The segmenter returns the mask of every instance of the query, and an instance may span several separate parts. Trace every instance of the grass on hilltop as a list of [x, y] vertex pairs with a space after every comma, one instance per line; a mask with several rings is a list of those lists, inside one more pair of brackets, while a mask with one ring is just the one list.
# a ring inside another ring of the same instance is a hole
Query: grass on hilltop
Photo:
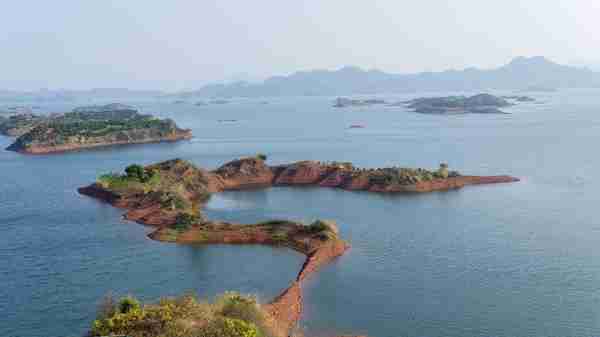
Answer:
[[89, 336], [125, 335], [135, 337], [268, 337], [272, 335], [265, 322], [265, 314], [256, 299], [251, 296], [244, 296], [234, 292], [228, 292], [216, 298], [212, 303], [199, 300], [195, 295], [188, 295], [172, 298], [164, 298], [154, 304], [142, 304], [135, 298], [131, 296], [124, 297], [117, 301], [111, 297], [106, 297], [99, 308], [97, 318], [93, 321]]

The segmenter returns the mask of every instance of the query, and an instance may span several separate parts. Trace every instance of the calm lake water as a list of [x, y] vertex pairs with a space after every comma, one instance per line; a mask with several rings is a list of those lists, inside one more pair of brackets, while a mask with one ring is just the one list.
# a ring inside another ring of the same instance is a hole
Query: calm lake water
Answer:
[[[254, 246], [181, 246], [147, 240], [148, 228], [121, 220], [122, 211], [77, 194], [76, 188], [92, 182], [101, 173], [120, 170], [130, 163], [148, 163], [180, 157], [209, 168], [235, 158], [264, 151], [272, 164], [305, 159], [349, 161], [368, 167], [393, 165], [435, 168], [441, 161], [467, 174], [508, 174], [524, 178], [520, 183], [466, 188], [456, 191], [418, 195], [393, 196], [310, 188], [274, 188], [266, 190], [215, 194], [205, 209], [211, 218], [251, 223], [270, 218], [290, 218], [309, 222], [317, 218], [335, 219], [353, 249], [309, 280], [306, 289], [306, 310], [302, 324], [310, 336], [330, 336], [342, 333], [361, 333], [376, 337], [437, 337], [600, 336], [600, 221], [597, 216], [600, 160], [596, 153], [600, 138], [600, 91], [577, 90], [533, 95], [544, 104], [525, 103], [509, 109], [510, 115], [429, 116], [389, 107], [331, 109], [332, 97], [272, 99], [238, 101], [223, 105], [197, 106], [160, 101], [132, 102], [148, 113], [172, 117], [182, 126], [193, 128], [195, 138], [188, 142], [123, 147], [46, 156], [25, 156], [0, 150], [0, 336], [21, 337], [81, 336], [92, 322], [98, 301], [107, 293], [132, 294], [150, 300], [191, 291], [210, 297], [229, 289], [254, 294], [266, 302], [292, 281], [304, 258], [291, 250]], [[60, 111], [86, 102], [40, 104], [46, 112]], [[420, 95], [381, 97], [397, 101]], [[350, 124], [366, 124], [366, 129], [346, 129]], [[5, 148], [12, 140], [0, 136], [0, 147]], [[237, 122], [218, 122], [230, 118]]]

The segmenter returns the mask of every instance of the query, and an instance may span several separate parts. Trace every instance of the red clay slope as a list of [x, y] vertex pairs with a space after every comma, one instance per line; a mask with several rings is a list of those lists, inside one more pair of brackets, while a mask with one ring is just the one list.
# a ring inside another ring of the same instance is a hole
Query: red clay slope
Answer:
[[226, 164], [211, 172], [209, 180], [215, 191], [231, 190], [282, 185], [294, 186], [299, 185], [307, 185], [384, 193], [420, 192], [418, 193], [456, 189], [471, 185], [506, 183], [520, 181], [516, 178], [504, 175], [498, 176], [460, 176], [443, 179], [434, 179], [427, 181], [420, 181], [409, 184], [377, 184], [372, 182], [371, 176], [377, 173], [380, 169], [367, 170], [354, 168], [351, 164], [325, 164], [314, 161], [303, 161], [290, 164], [269, 167], [261, 160], [257, 158], [244, 158]]

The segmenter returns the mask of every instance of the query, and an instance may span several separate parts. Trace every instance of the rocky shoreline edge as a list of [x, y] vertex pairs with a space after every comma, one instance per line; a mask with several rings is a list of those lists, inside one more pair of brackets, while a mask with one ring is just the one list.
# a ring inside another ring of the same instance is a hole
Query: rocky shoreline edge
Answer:
[[192, 132], [189, 130], [182, 130], [170, 135], [157, 138], [151, 138], [136, 140], [132, 139], [107, 142], [75, 143], [70, 144], [48, 145], [37, 145], [26, 147], [22, 147], [14, 143], [7, 147], [6, 150], [29, 155], [33, 155], [56, 154], [81, 150], [97, 148], [102, 148], [116, 146], [163, 143], [171, 143], [185, 140], [189, 140], [193, 138]]

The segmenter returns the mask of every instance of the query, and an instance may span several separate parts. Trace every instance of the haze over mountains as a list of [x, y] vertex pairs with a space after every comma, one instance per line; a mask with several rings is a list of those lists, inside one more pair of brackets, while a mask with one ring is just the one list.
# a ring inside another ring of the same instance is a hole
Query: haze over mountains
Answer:
[[171, 94], [155, 90], [133, 90], [122, 88], [104, 88], [85, 90], [51, 90], [43, 89], [38, 91], [24, 92], [0, 89], [0, 98], [15, 98], [41, 101], [54, 100], [66, 100], [80, 98], [95, 98], [110, 97], [116, 99], [127, 98], [168, 96], [182, 98], [219, 98], [246, 97], [340, 95], [440, 91], [481, 91], [494, 89], [523, 90], [534, 88], [541, 90], [565, 88], [587, 88], [600, 87], [600, 73], [594, 69], [557, 64], [541, 56], [535, 57], [517, 57], [505, 65], [492, 69], [469, 68], [462, 70], [451, 70], [440, 72], [425, 72], [413, 74], [394, 74], [376, 70], [364, 70], [358, 67], [347, 66], [335, 71], [319, 70], [297, 72], [287, 76], [273, 76], [261, 82], [236, 81], [225, 84], [210, 84], [196, 90]]
[[0, 89], [0, 99], [11, 99], [29, 101], [36, 101], [41, 103], [47, 101], [67, 101], [82, 98], [94, 99], [97, 98], [106, 98], [123, 99], [140, 97], [154, 97], [166, 94], [164, 92], [157, 90], [133, 90], [125, 88], [93, 88], [95, 89], [83, 90], [76, 90], [60, 89], [56, 90], [42, 89], [35, 91], [27, 91], [5, 90]]
[[440, 72], [426, 72], [414, 74], [393, 74], [375, 70], [366, 70], [356, 67], [345, 67], [335, 71], [319, 70], [300, 72], [287, 76], [276, 76], [259, 83], [239, 82], [228, 84], [216, 84], [204, 86], [198, 90], [179, 94], [180, 96], [201, 97], [239, 97], [317, 95], [339, 95], [429, 91], [471, 91], [491, 89], [506, 89], [519, 90], [531, 87], [546, 88], [575, 88], [600, 87], [600, 73], [588, 69], [557, 64], [541, 56], [527, 58], [517, 57], [507, 64], [498, 68], [488, 70], [473, 68], [462, 70], [451, 70]]

